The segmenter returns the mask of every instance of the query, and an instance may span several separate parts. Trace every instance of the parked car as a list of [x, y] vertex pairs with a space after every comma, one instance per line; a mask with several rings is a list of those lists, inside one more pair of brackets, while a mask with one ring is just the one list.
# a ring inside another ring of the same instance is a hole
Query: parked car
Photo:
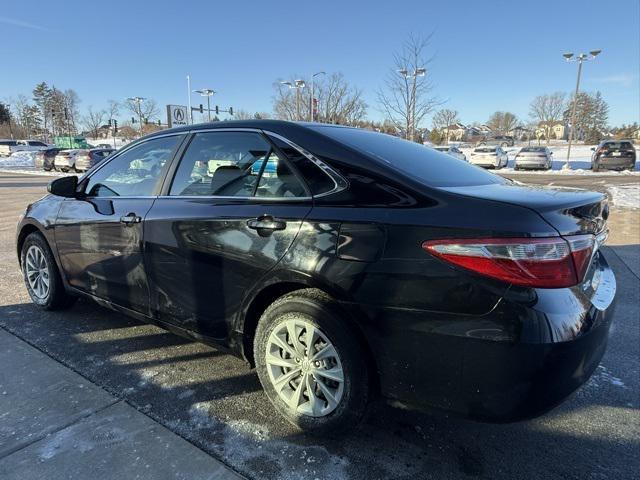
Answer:
[[455, 158], [466, 161], [467, 159], [463, 152], [457, 147], [455, 146], [437, 146], [436, 145], [435, 150], [448, 154]]
[[[405, 407], [436, 407], [481, 420], [510, 421], [537, 416], [556, 406], [588, 380], [603, 356], [612, 319], [616, 282], [600, 247], [606, 238], [609, 209], [604, 193], [524, 186], [406, 140], [363, 129], [262, 120], [189, 125], [148, 135], [115, 153], [83, 177], [67, 176], [53, 180], [48, 187], [50, 194], [30, 205], [18, 223], [16, 244], [26, 288], [33, 302], [44, 309], [68, 308], [78, 295], [209, 344], [222, 344], [251, 363], [276, 410], [296, 426], [309, 431], [328, 432], [348, 428], [362, 418], [371, 399], [379, 395]], [[209, 176], [207, 165], [211, 157], [228, 159]], [[135, 166], [142, 158], [154, 158], [148, 169]], [[263, 176], [268, 162], [275, 167], [275, 175]]]
[[106, 143], [96, 144], [95, 148], [104, 149], [108, 149], [115, 150], [113, 146], [113, 145]]
[[56, 155], [54, 159], [54, 168], [63, 172], [67, 172], [71, 170], [77, 171], [75, 163], [78, 154], [85, 150], [75, 149], [70, 150], [64, 149], [59, 151]]
[[549, 170], [552, 166], [552, 152], [547, 147], [537, 146], [522, 147], [515, 157], [515, 163], [514, 168], [515, 170], [524, 169], [538, 169]]
[[54, 163], [56, 155], [60, 152], [59, 148], [54, 147], [38, 151], [34, 157], [34, 166], [38, 169], [42, 169], [48, 171], [55, 169]]
[[623, 169], [634, 170], [636, 161], [636, 151], [632, 142], [627, 140], [613, 141], [615, 140], [608, 140], [600, 143], [598, 146], [591, 149], [593, 152], [591, 161], [592, 165], [592, 170], [597, 172], [602, 169], [623, 170]]
[[35, 151], [45, 149], [49, 147], [46, 143], [36, 140], [0, 140], [0, 156], [9, 156], [14, 153], [18, 151]]
[[479, 146], [485, 145], [489, 146], [490, 145], [496, 145], [500, 146], [504, 148], [514, 146], [514, 139], [512, 136], [496, 135], [497, 136], [487, 137], [478, 143]]
[[95, 149], [83, 150], [78, 150], [78, 153], [76, 154], [74, 167], [76, 172], [85, 172], [99, 163], [110, 155], [115, 151], [113, 148], [103, 149], [105, 148], [93, 148]]
[[507, 166], [508, 162], [508, 154], [499, 146], [484, 146], [480, 147], [476, 147], [472, 152], [469, 161], [473, 164], [487, 168], [492, 168], [499, 169]]

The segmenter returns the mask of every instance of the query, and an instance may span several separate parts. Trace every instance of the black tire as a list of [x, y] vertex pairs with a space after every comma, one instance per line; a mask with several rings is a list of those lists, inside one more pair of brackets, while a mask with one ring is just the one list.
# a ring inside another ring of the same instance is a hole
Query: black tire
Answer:
[[[279, 298], [265, 310], [258, 323], [254, 343], [254, 358], [259, 379], [267, 396], [278, 412], [288, 421], [303, 431], [316, 434], [338, 433], [357, 425], [365, 415], [370, 395], [370, 370], [365, 352], [356, 333], [347, 316], [335, 301], [321, 291], [313, 289], [296, 291]], [[269, 337], [275, 328], [291, 318], [301, 319], [312, 324], [326, 336], [338, 352], [344, 376], [344, 387], [342, 397], [335, 409], [324, 416], [315, 417], [293, 411], [279, 395], [271, 382], [265, 358], [267, 351]]]
[[599, 172], [600, 168], [598, 164], [594, 163], [592, 166], [592, 171], [595, 172]]
[[[52, 253], [46, 240], [39, 232], [35, 232], [28, 235], [23, 244], [20, 256], [24, 282], [33, 303], [46, 310], [57, 310], [70, 307], [76, 301], [76, 297], [68, 294], [65, 290], [59, 271]], [[47, 295], [43, 297], [39, 297], [34, 291], [29, 283], [27, 276], [26, 258], [28, 249], [33, 246], [38, 247], [44, 256], [46, 263], [46, 268], [48, 272], [49, 288]]]

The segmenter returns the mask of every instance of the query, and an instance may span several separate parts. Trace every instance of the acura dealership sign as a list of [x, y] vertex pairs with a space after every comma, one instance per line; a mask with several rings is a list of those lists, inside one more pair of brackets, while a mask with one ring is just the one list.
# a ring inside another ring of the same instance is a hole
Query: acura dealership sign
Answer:
[[186, 106], [176, 105], [167, 105], [167, 123], [169, 128], [174, 127], [188, 125], [188, 111]]

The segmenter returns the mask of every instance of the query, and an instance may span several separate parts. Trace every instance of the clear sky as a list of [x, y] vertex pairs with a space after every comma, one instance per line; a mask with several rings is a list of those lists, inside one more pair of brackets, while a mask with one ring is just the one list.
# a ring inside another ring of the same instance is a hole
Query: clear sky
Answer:
[[81, 107], [105, 107], [107, 99], [121, 100], [132, 95], [154, 98], [162, 106], [168, 103], [186, 104], [186, 75], [191, 74], [193, 88], [211, 87], [219, 92], [212, 103], [252, 111], [271, 111], [274, 80], [295, 74], [304, 75], [321, 70], [341, 73], [364, 92], [370, 118], [381, 119], [383, 115], [377, 110], [375, 93], [392, 63], [393, 52], [398, 50], [408, 33], [424, 35], [434, 32], [430, 49], [435, 58], [430, 67], [436, 95], [447, 101], [446, 106], [459, 111], [462, 122], [485, 121], [495, 110], [508, 110], [527, 120], [529, 103], [534, 96], [559, 90], [570, 92], [574, 88], [577, 65], [565, 63], [561, 53], [603, 49], [596, 61], [585, 64], [582, 87], [589, 91], [600, 90], [610, 106], [610, 125], [640, 120], [640, 0], [590, 1], [539, 0], [535, 2], [481, 1], [317, 1], [164, 1], [108, 0], [104, 2], [3, 0], [0, 15], [0, 100], [22, 93], [28, 95], [35, 84], [43, 80], [62, 89], [74, 88], [82, 99]]

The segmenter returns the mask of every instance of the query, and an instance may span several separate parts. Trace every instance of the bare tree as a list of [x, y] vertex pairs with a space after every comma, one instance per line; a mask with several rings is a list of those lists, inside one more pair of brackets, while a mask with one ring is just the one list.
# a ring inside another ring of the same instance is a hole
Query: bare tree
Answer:
[[555, 93], [538, 96], [530, 103], [530, 116], [538, 122], [538, 126], [543, 128], [547, 144], [549, 144], [550, 137], [554, 123], [558, 122], [562, 120], [565, 107], [565, 94], [562, 92], [555, 92]]
[[125, 108], [133, 114], [136, 121], [151, 121], [159, 115], [159, 109], [155, 100], [151, 99], [144, 99], [138, 102], [133, 100], [127, 99], [124, 104]]
[[381, 109], [390, 120], [404, 128], [405, 138], [413, 140], [421, 122], [435, 107], [441, 103], [437, 98], [431, 95], [433, 88], [428, 69], [433, 57], [426, 57], [426, 52], [431, 36], [423, 38], [410, 35], [399, 52], [394, 55], [394, 64], [386, 78], [384, 87], [378, 91], [377, 96]]
[[252, 114], [251, 113], [247, 111], [242, 109], [239, 109], [234, 111], [234, 119], [239, 120], [245, 120], [254, 118]]
[[[366, 115], [367, 105], [362, 97], [362, 91], [350, 84], [341, 73], [333, 73], [320, 80], [316, 80], [314, 87], [314, 96], [317, 101], [317, 113], [315, 117], [319, 122], [352, 125], [364, 119]], [[284, 85], [279, 81], [274, 84], [275, 94], [273, 98], [274, 113], [278, 119], [294, 120], [299, 118], [299, 109], [308, 112], [307, 118], [311, 117], [309, 110], [311, 102], [311, 91], [307, 87], [297, 90]], [[300, 80], [299, 76], [294, 78]]]
[[107, 112], [108, 116], [108, 120], [112, 121], [113, 120], [119, 115], [120, 111], [120, 104], [116, 101], [112, 99], [111, 98], [108, 102]]
[[94, 139], [98, 138], [98, 132], [99, 128], [103, 125], [107, 116], [107, 111], [103, 110], [94, 111], [92, 106], [89, 106], [87, 113], [83, 118], [83, 124], [86, 129], [92, 133]]
[[518, 122], [516, 115], [510, 112], [496, 111], [490, 117], [487, 124], [492, 130], [494, 132], [502, 135], [506, 134], [517, 126]]
[[454, 124], [460, 121], [457, 111], [449, 109], [441, 109], [435, 113], [432, 119], [433, 128], [439, 130], [439, 131], [446, 130], [446, 142], [448, 145], [450, 137], [449, 134], [450, 127]]

